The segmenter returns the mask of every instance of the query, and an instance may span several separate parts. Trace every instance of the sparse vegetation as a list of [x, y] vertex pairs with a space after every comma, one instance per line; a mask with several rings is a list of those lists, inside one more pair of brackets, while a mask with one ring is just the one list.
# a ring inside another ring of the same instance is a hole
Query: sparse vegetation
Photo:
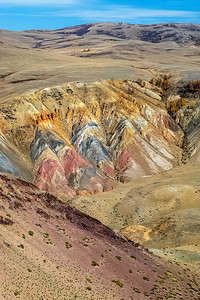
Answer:
[[47, 244], [52, 244], [51, 239], [49, 237], [49, 233], [43, 233], [43, 237], [44, 237], [43, 241]]
[[136, 259], [136, 256], [132, 255], [131, 254], [131, 258]]
[[153, 77], [149, 82], [153, 85], [154, 85], [162, 89], [162, 94], [165, 94], [165, 91], [173, 85], [171, 84], [170, 80], [172, 76], [171, 74], [164, 74], [166, 75], [161, 75], [161, 76], [157, 78]]
[[44, 238], [49, 238], [49, 233], [43, 233]]
[[96, 261], [92, 261], [91, 264], [91, 265], [95, 267], [95, 266], [99, 266], [99, 265]]
[[191, 93], [195, 93], [200, 91], [200, 80], [195, 80], [197, 81], [190, 81], [186, 84], [185, 89], [186, 91]]
[[138, 288], [134, 287], [133, 286], [133, 290], [137, 293], [141, 293], [141, 292]]
[[150, 294], [146, 292], [144, 292], [145, 297], [146, 296], [149, 296]]
[[121, 256], [116, 256], [116, 257], [120, 262], [121, 260]]
[[169, 113], [172, 114], [176, 113], [179, 110], [186, 105], [186, 99], [182, 98], [181, 98], [176, 101], [170, 102], [172, 103], [166, 102], [166, 107]]
[[33, 236], [34, 234], [34, 232], [32, 231], [30, 231], [28, 232], [30, 236]]
[[149, 281], [149, 278], [145, 276], [144, 275], [143, 280]]
[[112, 280], [112, 282], [113, 282], [118, 285], [118, 286], [122, 288], [123, 287], [123, 283], [122, 283], [118, 280]]
[[73, 248], [72, 247], [72, 246], [69, 242], [65, 242], [65, 245], [67, 249]]
[[19, 295], [21, 293], [17, 290], [15, 290], [14, 293], [15, 296]]

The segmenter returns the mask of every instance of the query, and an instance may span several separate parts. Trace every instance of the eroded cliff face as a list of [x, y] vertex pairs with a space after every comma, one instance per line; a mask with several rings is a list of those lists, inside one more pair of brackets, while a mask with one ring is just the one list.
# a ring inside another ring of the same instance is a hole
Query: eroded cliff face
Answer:
[[98, 193], [112, 189], [118, 181], [126, 182], [132, 179], [153, 174], [170, 169], [181, 162], [183, 132], [168, 114], [158, 93], [149, 91], [149, 87], [143, 87], [132, 81], [106, 81], [86, 85], [82, 83], [75, 82], [26, 94], [8, 103], [1, 105], [1, 132], [0, 149], [1, 171], [12, 173], [28, 181], [32, 181], [40, 188], [66, 199], [73, 197], [77, 194], [81, 195]]
[[184, 153], [182, 161], [183, 163], [187, 163], [190, 158], [193, 162], [197, 162], [200, 163], [200, 101], [198, 100], [194, 102], [192, 110], [190, 107], [186, 106], [179, 110], [176, 115], [176, 123], [180, 125], [180, 126], [184, 132], [184, 142], [183, 140]]

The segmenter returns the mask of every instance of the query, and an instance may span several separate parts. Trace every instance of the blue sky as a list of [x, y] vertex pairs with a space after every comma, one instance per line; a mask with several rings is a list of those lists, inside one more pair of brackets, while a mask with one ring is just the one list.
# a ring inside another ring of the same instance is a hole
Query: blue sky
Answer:
[[100, 0], [88, 0], [84, 1], [78, 0], [0, 0], [0, 29], [16, 30], [37, 29], [56, 29], [74, 25], [95, 22], [125, 22], [135, 24], [150, 24], [162, 22], [185, 22], [200, 23], [200, 1], [194, 0], [187, 1], [179, 0], [141, 0], [137, 1], [117, 0], [112, 1]]

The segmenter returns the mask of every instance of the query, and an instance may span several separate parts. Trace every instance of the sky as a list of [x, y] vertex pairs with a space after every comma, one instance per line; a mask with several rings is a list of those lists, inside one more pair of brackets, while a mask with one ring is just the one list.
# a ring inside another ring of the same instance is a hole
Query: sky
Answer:
[[57, 29], [80, 24], [100, 22], [112, 22], [117, 23], [121, 22], [135, 24], [152, 24], [166, 22], [183, 22], [200, 23], [200, 0], [153, 0], [155, 1], [147, 0], [132, 1], [130, 0], [92, 0], [21, 0], [0, 0], [0, 29], [15, 30], [40, 29]]

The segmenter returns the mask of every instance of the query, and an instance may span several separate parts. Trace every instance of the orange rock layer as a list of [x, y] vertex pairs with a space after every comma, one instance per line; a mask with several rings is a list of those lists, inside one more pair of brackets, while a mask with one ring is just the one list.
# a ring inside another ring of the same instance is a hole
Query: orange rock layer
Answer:
[[[152, 98], [146, 93], [146, 89], [131, 81], [120, 81], [116, 82], [99, 82], [89, 85], [78, 83], [72, 83], [58, 87], [46, 89], [15, 99], [11, 103], [1, 105], [1, 127], [3, 139], [0, 145], [0, 157], [3, 171], [16, 174], [21, 173], [22, 178], [27, 179], [23, 168], [11, 159], [13, 153], [32, 176], [32, 180], [42, 189], [48, 191], [66, 199], [79, 195], [99, 193], [113, 188], [118, 180], [125, 182], [135, 178], [156, 173], [170, 169], [180, 161], [181, 151], [180, 146], [183, 134], [181, 130], [167, 113], [161, 100]], [[11, 150], [11, 154], [6, 153], [6, 148], [9, 143]]]

